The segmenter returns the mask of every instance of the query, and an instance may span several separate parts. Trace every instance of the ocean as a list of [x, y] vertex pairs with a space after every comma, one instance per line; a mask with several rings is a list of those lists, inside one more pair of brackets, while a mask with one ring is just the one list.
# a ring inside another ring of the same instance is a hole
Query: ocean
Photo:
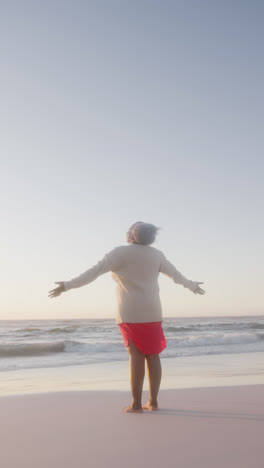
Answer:
[[[7, 394], [61, 389], [84, 388], [125, 388], [130, 388], [127, 376], [128, 362], [128, 354], [118, 327], [114, 319], [62, 319], [58, 320], [0, 320], [0, 395]], [[264, 316], [164, 318], [162, 325], [167, 343], [167, 347], [160, 355], [164, 369], [163, 381], [164, 389], [179, 385], [179, 371], [185, 376], [180, 382], [188, 386], [194, 386], [201, 382], [201, 375], [214, 378], [211, 384], [217, 380], [216, 376], [222, 375], [222, 385], [226, 376], [232, 377], [240, 369], [240, 377], [244, 376], [244, 383], [264, 383]], [[122, 385], [119, 375], [123, 375]], [[79, 383], [73, 380], [75, 375]], [[210, 375], [210, 364], [213, 368]], [[60, 385], [57, 383], [60, 374]], [[197, 369], [201, 370], [197, 377]]]

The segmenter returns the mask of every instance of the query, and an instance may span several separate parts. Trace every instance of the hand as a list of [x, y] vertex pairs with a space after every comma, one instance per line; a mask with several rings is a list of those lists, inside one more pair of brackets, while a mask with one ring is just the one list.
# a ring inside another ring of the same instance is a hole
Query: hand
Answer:
[[205, 293], [205, 291], [201, 288], [200, 288], [199, 284], [204, 284], [204, 282], [196, 282], [198, 286], [197, 287], [194, 292], [194, 294], [199, 294], [201, 295]]
[[49, 297], [51, 298], [59, 296], [61, 293], [65, 291], [64, 287], [63, 282], [55, 282], [55, 284], [59, 284], [59, 286], [58, 287], [54, 289], [49, 291]]

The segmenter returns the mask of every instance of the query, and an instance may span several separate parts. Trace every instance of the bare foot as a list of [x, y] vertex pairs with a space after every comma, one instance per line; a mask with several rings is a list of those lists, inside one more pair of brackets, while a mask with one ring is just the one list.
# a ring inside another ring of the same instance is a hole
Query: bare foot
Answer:
[[122, 412], [130, 412], [143, 413], [143, 409], [142, 407], [138, 408], [133, 408], [131, 404], [130, 406], [123, 408]]
[[153, 411], [158, 411], [159, 409], [157, 403], [156, 405], [148, 403], [146, 405], [142, 406], [143, 410], [146, 409], [144, 410]]

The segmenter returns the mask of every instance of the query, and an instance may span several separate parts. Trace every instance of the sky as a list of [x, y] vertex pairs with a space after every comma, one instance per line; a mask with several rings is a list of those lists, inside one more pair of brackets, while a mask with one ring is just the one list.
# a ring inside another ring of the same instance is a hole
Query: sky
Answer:
[[193, 281], [203, 281], [204, 295], [195, 295], [162, 274], [158, 277], [164, 317], [255, 315], [264, 314], [263, 261], [264, 208], [263, 159], [264, 5], [261, 1], [165, 0], [25, 1], [2, 2], [0, 9], [1, 118], [0, 192], [2, 221], [0, 230], [1, 250], [1, 284], [0, 319], [16, 319], [115, 318], [116, 303], [115, 286], [110, 273], [100, 276], [94, 282], [51, 299], [47, 293], [56, 286], [55, 281], [66, 281], [79, 275], [97, 263], [108, 252], [118, 245], [126, 245], [126, 230], [136, 221], [150, 222], [162, 228], [153, 247], [160, 249], [182, 274]]

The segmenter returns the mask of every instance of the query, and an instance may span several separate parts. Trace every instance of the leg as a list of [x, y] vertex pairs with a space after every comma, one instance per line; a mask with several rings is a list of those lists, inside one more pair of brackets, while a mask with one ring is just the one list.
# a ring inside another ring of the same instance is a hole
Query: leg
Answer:
[[155, 354], [151, 355], [146, 355], [147, 368], [149, 381], [149, 400], [147, 404], [143, 408], [153, 411], [154, 410], [158, 410], [158, 405], [157, 398], [159, 390], [161, 380], [162, 372], [159, 354]]
[[142, 405], [142, 395], [143, 385], [145, 373], [145, 355], [139, 351], [130, 338], [129, 340], [129, 344], [127, 348], [129, 355], [129, 370], [131, 390], [133, 399], [131, 406], [123, 409], [123, 412], [143, 412]]

